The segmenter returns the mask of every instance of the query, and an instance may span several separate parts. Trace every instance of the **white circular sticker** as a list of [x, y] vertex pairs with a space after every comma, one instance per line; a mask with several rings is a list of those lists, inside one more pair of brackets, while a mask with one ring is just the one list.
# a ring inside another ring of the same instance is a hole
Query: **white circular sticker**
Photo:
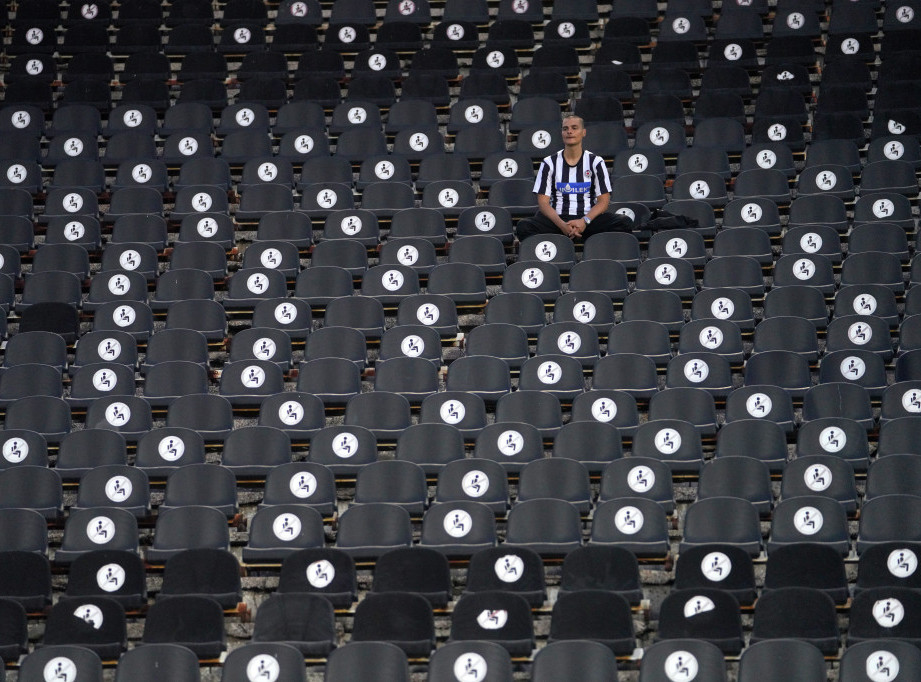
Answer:
[[652, 129], [649, 134], [649, 141], [656, 146], [663, 146], [669, 141], [670, 135], [667, 129], [661, 126], [657, 126]]
[[450, 208], [456, 206], [459, 202], [460, 197], [458, 191], [452, 188], [445, 188], [438, 193], [438, 199], [439, 205], [446, 208]]
[[899, 22], [906, 24], [912, 22], [914, 18], [914, 8], [910, 6], [904, 5], [899, 7], [896, 11], [896, 17]]
[[264, 384], [266, 377], [265, 371], [259, 366], [252, 365], [244, 368], [240, 375], [240, 380], [243, 386], [247, 388], [259, 388]]
[[11, 463], [17, 464], [26, 459], [30, 451], [28, 443], [23, 439], [14, 437], [4, 441], [2, 448], [2, 453], [5, 460]]
[[798, 12], [792, 12], [787, 16], [786, 23], [789, 28], [793, 30], [798, 30], [804, 27], [805, 22], [805, 18], [803, 14]]
[[475, 218], [474, 223], [478, 230], [482, 232], [489, 232], [496, 226], [497, 220], [494, 214], [489, 211], [480, 211]]
[[635, 153], [628, 158], [628, 168], [633, 172], [639, 174], [644, 173], [647, 169], [649, 165], [648, 159], [645, 154]]
[[706, 181], [698, 180], [691, 184], [689, 191], [691, 198], [701, 200], [709, 197], [711, 190], [709, 185]]
[[701, 595], [696, 595], [685, 602], [683, 611], [685, 618], [692, 618], [703, 613], [714, 611], [716, 607], [713, 601], [708, 597]]
[[759, 167], [765, 169], [773, 168], [777, 162], [777, 157], [776, 153], [769, 149], [765, 149], [758, 153], [756, 158], [756, 162]]
[[347, 113], [347, 118], [349, 122], [356, 125], [364, 123], [367, 119], [368, 115], [366, 109], [360, 106], [356, 106], [349, 109]]
[[626, 535], [633, 535], [637, 533], [642, 529], [644, 522], [644, 515], [639, 509], [633, 506], [624, 506], [617, 510], [615, 514], [614, 521], [615, 527], [622, 533]]
[[787, 138], [787, 130], [786, 126], [780, 123], [776, 123], [771, 125], [768, 131], [768, 137], [773, 141], [781, 141]]
[[398, 270], [388, 270], [383, 275], [381, 279], [382, 286], [387, 290], [393, 292], [397, 291], [403, 287], [404, 283], [404, 275]]
[[291, 476], [289, 480], [289, 489], [292, 495], [299, 499], [307, 499], [313, 496], [318, 487], [317, 479], [310, 471], [300, 471]]
[[860, 49], [860, 42], [855, 38], [849, 37], [842, 40], [840, 44], [840, 49], [843, 54], [849, 55], [853, 55], [858, 53]]
[[677, 270], [673, 264], [665, 263], [660, 267], [656, 268], [654, 277], [657, 283], [664, 286], [669, 286], [673, 284], [677, 281]]
[[694, 359], [687, 362], [684, 367], [684, 375], [691, 383], [700, 383], [706, 380], [709, 375], [709, 367], [707, 363], [700, 359]]
[[533, 133], [531, 137], [532, 145], [537, 149], [546, 149], [551, 144], [552, 138], [549, 132], [544, 130], [538, 130]]
[[27, 179], [28, 171], [23, 165], [16, 163], [9, 165], [6, 173], [8, 181], [13, 184], [20, 184]]
[[588, 323], [594, 320], [597, 311], [595, 305], [589, 301], [577, 301], [572, 310], [573, 317], [583, 323]]
[[538, 242], [535, 249], [535, 256], [540, 260], [546, 262], [552, 261], [557, 256], [557, 246], [551, 241], [545, 241]]
[[848, 380], [856, 381], [862, 378], [866, 371], [866, 364], [861, 358], [854, 356], [848, 356], [840, 364], [840, 372], [843, 377]]
[[486, 494], [490, 485], [489, 477], [483, 472], [478, 470], [471, 470], [464, 475], [461, 482], [462, 489], [469, 497], [478, 498]]
[[212, 198], [207, 192], [197, 192], [192, 199], [192, 208], [197, 212], [205, 212], [211, 209], [213, 202]]
[[497, 558], [494, 564], [494, 570], [497, 577], [504, 583], [512, 583], [516, 582], [523, 576], [524, 570], [524, 563], [520, 556], [512, 554]]
[[824, 522], [824, 518], [821, 512], [815, 507], [808, 506], [800, 508], [796, 511], [793, 517], [793, 525], [801, 534], [810, 536], [819, 532], [822, 528]]
[[86, 527], [86, 534], [88, 539], [95, 544], [99, 545], [106, 544], [113, 540], [115, 536], [115, 524], [109, 517], [103, 516], [97, 516], [90, 520]]
[[833, 475], [830, 469], [824, 464], [816, 464], [807, 468], [803, 474], [803, 479], [806, 486], [814, 492], [822, 492], [828, 489], [833, 482]]
[[446, 33], [449, 39], [455, 41], [462, 40], [465, 34], [465, 30], [462, 24], [452, 24], [447, 28]]
[[687, 242], [683, 239], [678, 237], [668, 240], [665, 249], [668, 256], [676, 258], [681, 258], [686, 255], [688, 248]]
[[464, 115], [467, 122], [474, 124], [481, 122], [484, 116], [484, 109], [479, 105], [470, 105], [465, 108]]
[[469, 534], [472, 529], [472, 517], [464, 509], [453, 509], [445, 517], [443, 521], [443, 526], [446, 533], [450, 536], [456, 538], [460, 538]]
[[837, 184], [837, 176], [833, 171], [825, 170], [817, 175], [815, 182], [817, 189], [824, 191], [832, 190]]
[[440, 406], [439, 413], [442, 421], [448, 424], [455, 424], [459, 423], [464, 419], [466, 412], [465, 407], [462, 402], [450, 400], [445, 402]]
[[145, 184], [151, 180], [153, 176], [152, 168], [147, 163], [138, 163], [132, 169], [131, 176], [135, 183], [140, 184]]
[[374, 71], [381, 71], [387, 67], [387, 59], [385, 55], [378, 53], [373, 53], [368, 59], [368, 67]]
[[254, 273], [249, 275], [246, 281], [247, 290], [252, 293], [257, 295], [262, 294], [268, 289], [268, 279], [261, 273]]
[[867, 325], [861, 322], [855, 322], [848, 327], [848, 337], [851, 342], [856, 345], [864, 345], [870, 342], [873, 334], [871, 328]]
[[543, 384], [550, 385], [558, 383], [562, 378], [562, 369], [559, 364], [553, 361], [545, 361], [538, 366], [538, 378]]
[[83, 604], [75, 609], [73, 613], [74, 616], [81, 619], [94, 629], [98, 630], [102, 627], [104, 619], [102, 612], [96, 604]]
[[515, 159], [511, 158], [505, 158], [500, 161], [497, 166], [497, 169], [500, 175], [507, 178], [512, 178], [517, 174], [519, 166]]
[[732, 563], [730, 558], [723, 552], [716, 551], [706, 554], [701, 562], [700, 567], [701, 572], [706, 578], [712, 582], [720, 582], [726, 579], [732, 573]]
[[280, 665], [277, 659], [270, 655], [260, 655], [252, 657], [246, 667], [246, 674], [249, 682], [277, 682], [281, 672]]
[[397, 254], [397, 259], [401, 265], [411, 266], [417, 263], [420, 255], [418, 249], [414, 246], [410, 244], [402, 247]]
[[120, 274], [116, 274], [109, 279], [107, 284], [110, 292], [114, 295], [126, 295], [130, 290], [131, 286], [128, 278]]
[[875, 201], [872, 206], [872, 211], [875, 217], [882, 219], [888, 218], [894, 214], [895, 210], [894, 203], [889, 198], [884, 198]]
[[289, 7], [289, 11], [292, 16], [302, 18], [307, 16], [308, 12], [308, 5], [304, 2], [293, 2]]
[[752, 393], [746, 400], [746, 410], [751, 417], [758, 418], [762, 418], [767, 416], [771, 413], [773, 406], [772, 400], [766, 393]]
[[80, 240], [85, 236], [85, 227], [80, 221], [71, 221], [66, 224], [64, 228], [64, 236], [68, 241], [73, 242]]
[[492, 68], [499, 68], [503, 65], [505, 61], [505, 57], [503, 53], [499, 50], [493, 50], [487, 54], [486, 59], [487, 64]]
[[750, 224], [755, 223], [761, 220], [763, 216], [763, 209], [756, 203], [747, 203], [742, 207], [741, 214], [743, 221]]
[[314, 588], [321, 589], [327, 587], [334, 581], [336, 573], [334, 566], [328, 560], [322, 559], [310, 564], [306, 570], [306, 576], [308, 581]]
[[691, 26], [690, 22], [687, 18], [683, 17], [679, 17], [674, 19], [672, 23], [672, 28], [676, 34], [684, 34], [689, 31]]
[[508, 614], [506, 610], [484, 610], [477, 616], [477, 623], [482, 629], [491, 630], [498, 630], [504, 627], [508, 619]]
[[906, 130], [906, 126], [898, 121], [893, 119], [889, 119], [887, 123], [887, 128], [889, 132], [896, 135], [903, 134]]
[[714, 326], [707, 326], [699, 332], [698, 340], [701, 346], [712, 349], [717, 349], [723, 345], [724, 337], [722, 330]]
[[915, 552], [907, 547], [891, 551], [887, 559], [887, 567], [890, 573], [897, 578], [906, 578], [912, 576], [917, 569], [918, 565], [918, 558]]
[[294, 541], [300, 535], [302, 528], [302, 524], [299, 518], [292, 514], [280, 514], [273, 520], [273, 532], [276, 538], [284, 542]]
[[131, 482], [127, 477], [121, 476], [113, 476], [105, 483], [105, 493], [108, 499], [114, 503], [120, 503], [130, 498], [133, 491], [133, 486]]
[[424, 133], [419, 132], [412, 135], [409, 144], [414, 151], [421, 152], [428, 148], [430, 141], [428, 136]]
[[84, 145], [83, 141], [75, 137], [67, 139], [64, 146], [64, 150], [67, 155], [73, 157], [79, 156], [84, 150]]
[[615, 211], [615, 214], [625, 216], [635, 221], [636, 215], [634, 211], [628, 207], [621, 207]]
[[20, 110], [12, 114], [10, 121], [13, 126], [18, 129], [23, 129], [28, 127], [31, 122], [31, 115], [28, 111]]
[[297, 317], [297, 312], [295, 307], [287, 303], [282, 303], [277, 305], [274, 312], [274, 319], [280, 324], [288, 325], [295, 322]]
[[117, 378], [111, 370], [105, 369], [101, 369], [94, 372], [92, 379], [92, 384], [97, 391], [108, 392], [116, 388], [117, 382]]
[[314, 146], [314, 141], [311, 135], [302, 134], [296, 137], [294, 141], [294, 146], [296, 151], [301, 154], [307, 154], [313, 150]]
[[672, 429], [662, 429], [656, 433], [654, 440], [654, 445], [659, 452], [665, 454], [671, 454], [676, 452], [680, 449], [682, 442], [680, 434], [676, 431]]
[[421, 337], [417, 335], [408, 335], [401, 341], [400, 348], [404, 356], [411, 357], [419, 357], [424, 352], [425, 344]]
[[801, 258], [794, 262], [792, 271], [794, 276], [801, 281], [806, 281], [812, 278], [815, 274], [817, 269], [813, 261], [806, 258]]
[[729, 43], [724, 48], [724, 58], [728, 61], [738, 61], [743, 55], [743, 51], [740, 45], [736, 43]]
[[807, 253], [818, 253], [822, 247], [824, 242], [822, 238], [818, 233], [812, 232], [808, 232], [801, 236], [799, 243], [801, 249]]
[[253, 356], [263, 360], [270, 360], [275, 357], [277, 350], [277, 345], [273, 339], [266, 337], [258, 339], [253, 343], [252, 350]]
[[440, 318], [440, 311], [436, 305], [426, 303], [417, 308], [416, 315], [417, 320], [424, 325], [430, 326], [438, 322]]
[[178, 461], [184, 455], [185, 449], [184, 441], [180, 438], [175, 436], [169, 436], [161, 439], [158, 444], [158, 454], [163, 460], [171, 462]]
[[381, 160], [375, 164], [374, 169], [375, 176], [379, 179], [386, 180], [392, 178], [395, 172], [395, 166], [391, 161], [385, 160]]
[[119, 264], [124, 270], [133, 271], [140, 267], [141, 263], [141, 256], [136, 250], [128, 249], [120, 254], [119, 259]]
[[358, 440], [356, 436], [349, 432], [343, 432], [333, 440], [332, 447], [334, 454], [339, 457], [345, 459], [352, 457], [358, 452]]
[[453, 672], [457, 682], [480, 682], [485, 679], [488, 672], [488, 668], [486, 660], [479, 653], [473, 652], [466, 652], [456, 658], [453, 668]]
[[901, 401], [902, 406], [905, 411], [914, 414], [921, 413], [921, 391], [914, 389], [910, 389], [903, 393]]
[[899, 599], [892, 598], [879, 600], [874, 603], [872, 610], [873, 617], [881, 627], [891, 628], [900, 624], [905, 616], [904, 608]]
[[278, 177], [278, 169], [275, 163], [265, 162], [259, 166], [257, 173], [260, 180], [264, 182], [272, 182]]
[[64, 210], [70, 213], [75, 213], [79, 211], [83, 208], [84, 202], [83, 198], [80, 194], [73, 192], [66, 194], [62, 202]]
[[900, 671], [900, 666], [898, 658], [891, 652], [886, 650], [878, 650], [871, 653], [866, 660], [866, 674], [870, 682], [888, 682], [897, 678]]
[[196, 226], [196, 230], [200, 236], [207, 239], [213, 237], [217, 232], [218, 226], [217, 221], [209, 217], [204, 217], [197, 221]]
[[338, 32], [338, 37], [341, 42], [347, 44], [351, 43], [355, 40], [357, 36], [356, 32], [354, 28], [350, 26], [343, 26]]
[[505, 456], [510, 457], [517, 455], [522, 451], [524, 443], [524, 438], [520, 432], [513, 430], [507, 430], [502, 433], [497, 440], [497, 446], [501, 454]]
[[581, 347], [581, 339], [578, 334], [571, 332], [566, 332], [559, 335], [557, 342], [557, 346], [560, 351], [568, 355], [571, 355], [579, 351]]
[[692, 682], [696, 679], [699, 672], [699, 664], [695, 656], [689, 652], [684, 650], [680, 650], [670, 653], [666, 658], [664, 664], [664, 671], [670, 682]]
[[135, 128], [142, 124], [144, 119], [143, 113], [139, 110], [135, 109], [130, 109], [125, 111], [122, 118], [124, 125], [129, 128]]
[[38, 75], [42, 73], [44, 69], [44, 65], [40, 59], [30, 59], [26, 62], [25, 69], [26, 73], [30, 75], [34, 76]]
[[724, 297], [719, 297], [712, 302], [710, 309], [712, 315], [718, 319], [730, 319], [734, 313], [734, 304], [731, 299]]
[[599, 398], [592, 403], [591, 410], [591, 414], [595, 420], [606, 423], [611, 421], [616, 417], [617, 411], [617, 407], [614, 401], [604, 398]]
[[905, 147], [899, 140], [894, 140], [887, 143], [883, 149], [883, 153], [886, 158], [890, 160], [897, 160], [901, 159], [905, 152]]
[[827, 427], [819, 433], [819, 443], [821, 448], [825, 451], [831, 453], [836, 453], [841, 451], [847, 444], [847, 438], [845, 432], [841, 429], [837, 427]]
[[188, 136], [181, 139], [178, 145], [178, 149], [181, 154], [185, 156], [190, 156], [195, 154], [198, 150], [199, 145], [197, 140], [193, 137]]
[[860, 315], [871, 315], [877, 310], [877, 300], [873, 295], [864, 293], [855, 297], [852, 304], [853, 310]]
[[627, 483], [631, 490], [640, 494], [645, 494], [654, 488], [656, 480], [655, 472], [649, 467], [645, 465], [638, 465], [631, 468], [627, 477]]
[[522, 273], [521, 278], [522, 284], [528, 288], [535, 289], [542, 285], [544, 279], [543, 272], [537, 268], [528, 268]]
[[118, 591], [125, 584], [126, 574], [124, 568], [116, 563], [110, 563], [100, 567], [96, 574], [97, 584], [100, 589], [106, 592], [110, 593]]
[[105, 413], [106, 422], [112, 426], [119, 427], [129, 422], [131, 418], [131, 411], [127, 404], [120, 402], [115, 402], [106, 407]]
[[340, 227], [343, 233], [349, 236], [355, 236], [360, 232], [363, 226], [363, 222], [359, 215], [349, 215], [340, 220]]
[[60, 682], [63, 680], [72, 680], [76, 682], [78, 679], [78, 672], [76, 664], [69, 658], [61, 656], [57, 656], [48, 661], [43, 668], [43, 677], [45, 682]]
[[282, 265], [282, 255], [280, 251], [273, 247], [271, 247], [264, 250], [260, 255], [260, 261], [263, 267], [270, 269], [276, 269]]

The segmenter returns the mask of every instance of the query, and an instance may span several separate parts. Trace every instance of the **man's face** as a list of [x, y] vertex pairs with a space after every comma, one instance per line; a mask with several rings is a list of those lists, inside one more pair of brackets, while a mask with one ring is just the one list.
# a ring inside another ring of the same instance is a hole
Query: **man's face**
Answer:
[[562, 136], [565, 145], [573, 145], [581, 143], [586, 133], [586, 131], [580, 118], [575, 117], [569, 117], [563, 120], [562, 127]]

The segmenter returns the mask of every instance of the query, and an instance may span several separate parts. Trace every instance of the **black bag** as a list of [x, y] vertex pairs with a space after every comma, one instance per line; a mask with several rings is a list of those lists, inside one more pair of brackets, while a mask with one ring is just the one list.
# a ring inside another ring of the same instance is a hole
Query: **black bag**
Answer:
[[681, 215], [675, 214], [660, 208], [652, 210], [648, 221], [641, 226], [642, 230], [656, 231], [674, 229], [695, 229], [699, 227], [699, 223], [696, 219]]

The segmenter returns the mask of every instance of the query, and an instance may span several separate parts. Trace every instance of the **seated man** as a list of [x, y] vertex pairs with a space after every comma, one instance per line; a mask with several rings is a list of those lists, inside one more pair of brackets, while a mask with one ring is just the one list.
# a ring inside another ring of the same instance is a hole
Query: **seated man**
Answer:
[[515, 229], [520, 242], [533, 234], [550, 234], [559, 231], [573, 239], [586, 239], [595, 234], [612, 231], [630, 231], [634, 223], [627, 217], [607, 212], [611, 189], [611, 181], [603, 159], [589, 151], [583, 149], [583, 140], [587, 132], [582, 118], [568, 114], [562, 121], [562, 135], [565, 148], [543, 159], [534, 186], [539, 209], [533, 218], [522, 219]]

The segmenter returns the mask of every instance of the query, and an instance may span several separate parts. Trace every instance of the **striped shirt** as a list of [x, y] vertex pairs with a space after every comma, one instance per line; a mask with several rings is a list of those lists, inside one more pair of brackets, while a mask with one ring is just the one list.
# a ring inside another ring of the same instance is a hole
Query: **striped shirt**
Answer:
[[603, 159], [589, 151], [584, 151], [577, 165], [571, 166], [564, 159], [564, 150], [544, 158], [538, 171], [533, 191], [550, 197], [551, 205], [560, 216], [582, 217], [588, 213], [600, 195], [611, 192], [611, 181]]

